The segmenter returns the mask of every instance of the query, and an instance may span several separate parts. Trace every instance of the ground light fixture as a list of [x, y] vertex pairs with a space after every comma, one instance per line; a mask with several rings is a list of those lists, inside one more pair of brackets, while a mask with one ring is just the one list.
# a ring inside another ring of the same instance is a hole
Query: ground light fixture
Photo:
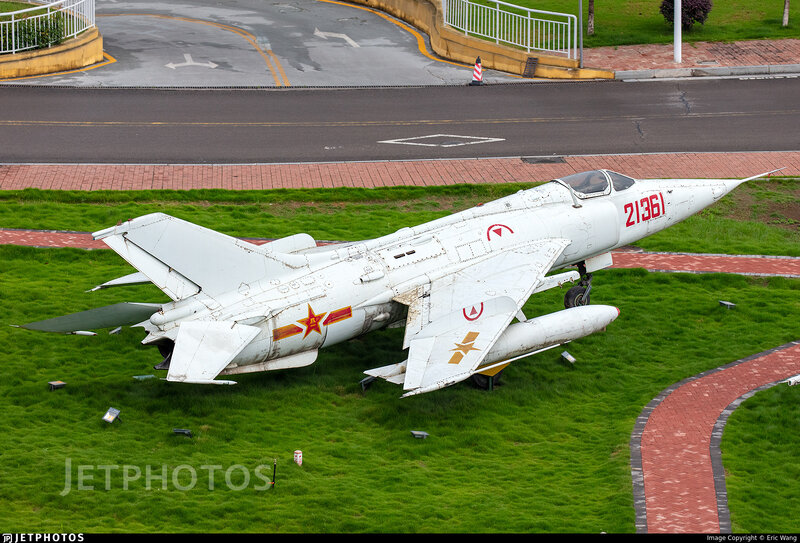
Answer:
[[102, 418], [106, 422], [110, 424], [117, 420], [122, 420], [119, 418], [120, 410], [112, 407], [110, 407]]

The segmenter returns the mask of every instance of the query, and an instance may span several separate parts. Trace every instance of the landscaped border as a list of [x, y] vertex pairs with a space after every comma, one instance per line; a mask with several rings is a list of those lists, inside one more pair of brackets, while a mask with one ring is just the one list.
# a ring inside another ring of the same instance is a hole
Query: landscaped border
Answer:
[[408, 23], [421, 30], [429, 35], [432, 49], [442, 57], [467, 64], [473, 64], [479, 56], [483, 67], [520, 75], [524, 74], [530, 57], [538, 59], [534, 77], [566, 79], [614, 79], [614, 72], [600, 69], [580, 68], [577, 60], [525, 51], [498, 44], [463, 34], [445, 26], [443, 22], [441, 0], [348, 0], [352, 3], [359, 4], [383, 11]]
[[103, 38], [96, 27], [87, 30], [82, 34], [57, 46], [14, 54], [0, 55], [0, 80], [59, 72], [83, 68], [103, 61]]

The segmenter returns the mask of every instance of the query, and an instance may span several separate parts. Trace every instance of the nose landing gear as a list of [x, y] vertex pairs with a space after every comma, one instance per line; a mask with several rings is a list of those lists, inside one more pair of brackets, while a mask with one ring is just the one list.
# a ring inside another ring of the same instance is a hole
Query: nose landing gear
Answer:
[[564, 300], [564, 304], [566, 308], [589, 305], [590, 301], [592, 274], [586, 272], [585, 262], [581, 262], [577, 264], [581, 279], [579, 283], [575, 286], [569, 289], [566, 294]]

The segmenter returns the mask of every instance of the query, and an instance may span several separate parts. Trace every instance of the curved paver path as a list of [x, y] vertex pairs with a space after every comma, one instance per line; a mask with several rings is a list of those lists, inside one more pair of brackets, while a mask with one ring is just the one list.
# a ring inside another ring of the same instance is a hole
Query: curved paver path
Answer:
[[723, 427], [728, 415], [742, 401], [757, 391], [771, 386], [800, 373], [800, 341], [796, 341], [690, 378], [665, 390], [646, 407], [638, 419], [631, 441], [631, 460], [638, 533], [730, 533], [731, 526], [728, 512], [724, 473], [721, 462], [719, 447]]
[[[612, 252], [614, 264], [613, 268], [642, 268], [653, 271], [700, 273], [732, 273], [761, 276], [778, 276], [800, 278], [800, 257], [682, 253], [644, 252], [638, 251], [621, 250]], [[90, 233], [80, 232], [13, 229], [0, 229], [0, 244], [25, 245], [39, 247], [71, 247], [87, 249], [104, 249], [108, 247], [101, 241], [93, 240]]]

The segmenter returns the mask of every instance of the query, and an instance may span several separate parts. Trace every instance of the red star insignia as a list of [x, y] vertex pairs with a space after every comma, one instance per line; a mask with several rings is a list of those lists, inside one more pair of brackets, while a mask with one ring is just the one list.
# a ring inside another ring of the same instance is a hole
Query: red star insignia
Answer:
[[303, 338], [307, 337], [312, 331], [314, 331], [321, 334], [320, 324], [326, 313], [316, 314], [313, 311], [309, 303], [308, 308], [308, 317], [296, 321], [305, 326], [305, 332]]

